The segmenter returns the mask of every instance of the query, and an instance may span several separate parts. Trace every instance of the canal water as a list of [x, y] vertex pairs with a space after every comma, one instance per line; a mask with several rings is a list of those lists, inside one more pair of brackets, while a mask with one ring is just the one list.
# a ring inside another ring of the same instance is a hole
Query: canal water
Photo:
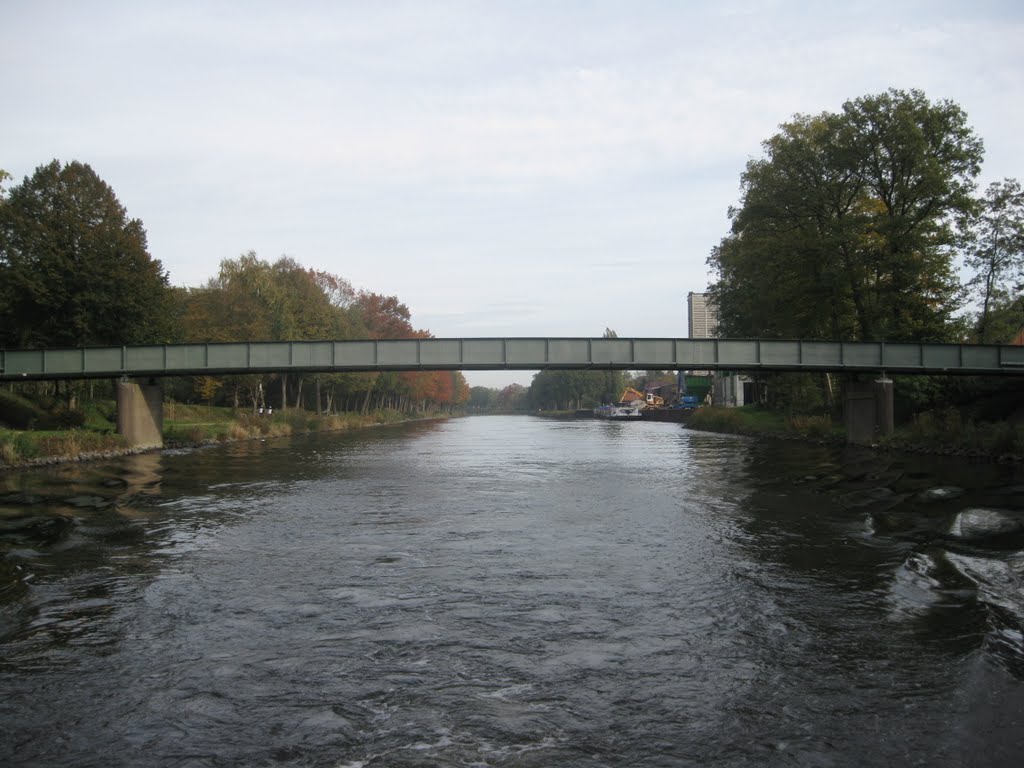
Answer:
[[614, 423], [496, 415], [131, 457], [106, 462], [0, 475], [0, 764], [14, 766], [475, 766], [1018, 766], [1024, 753], [1024, 543], [1009, 537], [979, 544], [953, 540], [944, 533], [965, 507], [993, 507], [1024, 516], [1024, 481], [1019, 467], [888, 456], [834, 447], [699, 433], [668, 423]]

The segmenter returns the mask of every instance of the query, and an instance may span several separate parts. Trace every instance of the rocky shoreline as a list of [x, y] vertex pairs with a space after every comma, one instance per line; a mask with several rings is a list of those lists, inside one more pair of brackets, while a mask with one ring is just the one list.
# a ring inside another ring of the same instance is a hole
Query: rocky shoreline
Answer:
[[31, 458], [11, 464], [0, 462], [0, 472], [49, 466], [64, 464], [106, 460], [122, 457], [165, 450], [170, 447], [165, 445], [164, 447], [134, 447], [96, 451], [87, 451], [69, 455], [55, 455]]

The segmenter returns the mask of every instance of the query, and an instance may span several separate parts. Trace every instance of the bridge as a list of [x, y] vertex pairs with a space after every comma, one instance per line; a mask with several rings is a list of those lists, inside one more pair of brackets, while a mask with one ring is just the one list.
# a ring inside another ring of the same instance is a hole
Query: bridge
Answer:
[[[892, 385], [886, 374], [1024, 375], [1024, 347], [1015, 346], [887, 342], [845, 342], [810, 340], [555, 337], [551, 338], [466, 338], [207, 343], [40, 349], [0, 350], [0, 381], [118, 378], [118, 429], [132, 444], [155, 445], [162, 443], [162, 390], [157, 379], [168, 376], [432, 370], [712, 370], [736, 372], [797, 371], [877, 374], [880, 380], [847, 392], [847, 425], [861, 436], [892, 431]], [[851, 419], [850, 412], [859, 410], [867, 415]]]

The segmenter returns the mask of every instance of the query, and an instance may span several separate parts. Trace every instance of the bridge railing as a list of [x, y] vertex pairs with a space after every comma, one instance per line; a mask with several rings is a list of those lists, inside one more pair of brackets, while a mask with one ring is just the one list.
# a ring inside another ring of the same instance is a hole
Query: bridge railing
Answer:
[[45, 349], [0, 350], [0, 380], [235, 374], [288, 371], [303, 372], [348, 372], [394, 370], [611, 369], [630, 370], [661, 369], [750, 371], [771, 370], [1018, 375], [1024, 373], [1024, 346], [794, 340], [657, 338], [527, 338], [517, 337], [210, 343]]

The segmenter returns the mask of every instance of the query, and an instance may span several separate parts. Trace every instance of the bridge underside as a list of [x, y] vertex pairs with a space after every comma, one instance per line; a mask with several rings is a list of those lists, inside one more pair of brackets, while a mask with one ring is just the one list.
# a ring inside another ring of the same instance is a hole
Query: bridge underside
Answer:
[[[156, 379], [142, 381], [122, 380], [117, 383], [117, 430], [132, 447], [158, 448], [163, 446], [163, 387]], [[855, 382], [848, 384], [845, 396], [844, 416], [848, 443], [868, 444], [893, 432], [893, 384], [891, 380], [884, 379], [871, 382]]]
[[505, 370], [582, 369], [866, 372], [993, 375], [1024, 374], [1024, 348], [1015, 346], [783, 340], [592, 338], [471, 338], [443, 339], [215, 343], [52, 349], [0, 350], [0, 380], [242, 374], [277, 372], [345, 372], [411, 370]]
[[545, 370], [549, 369], [632, 370], [708, 370], [737, 372], [790, 371], [882, 374], [879, 382], [851, 388], [847, 394], [847, 426], [851, 441], [868, 442], [892, 429], [892, 386], [885, 374], [1024, 375], [1024, 347], [1013, 346], [799, 340], [763, 340], [658, 338], [468, 338], [464, 339], [401, 339], [339, 341], [210, 343], [50, 349], [0, 350], [0, 381], [106, 378], [118, 378], [118, 429], [133, 445], [160, 445], [162, 424], [161, 388], [156, 379], [167, 376], [432, 370]]

